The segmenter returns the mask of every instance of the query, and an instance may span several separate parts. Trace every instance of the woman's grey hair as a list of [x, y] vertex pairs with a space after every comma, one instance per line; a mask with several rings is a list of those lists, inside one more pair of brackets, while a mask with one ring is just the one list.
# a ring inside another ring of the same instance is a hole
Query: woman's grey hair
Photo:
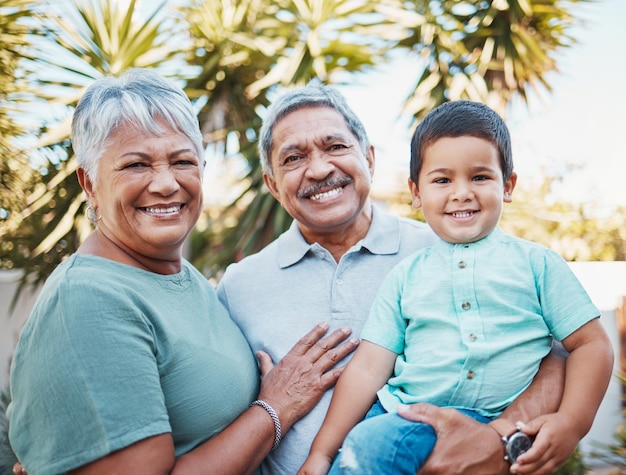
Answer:
[[273, 173], [270, 156], [274, 145], [272, 135], [276, 123], [285, 116], [299, 109], [307, 107], [326, 107], [334, 109], [342, 115], [348, 128], [356, 138], [364, 155], [366, 154], [370, 144], [366, 131], [361, 121], [348, 105], [344, 96], [333, 88], [323, 84], [316, 79], [305, 86], [293, 89], [283, 94], [269, 106], [261, 128], [259, 134], [258, 149], [263, 171], [273, 177]]
[[182, 89], [173, 82], [150, 70], [134, 68], [129, 70], [117, 77], [102, 77], [90, 85], [78, 103], [73, 115], [71, 132], [72, 144], [78, 165], [82, 167], [93, 182], [97, 181], [98, 164], [107, 146], [111, 135], [121, 126], [138, 128], [158, 137], [164, 132], [157, 120], [165, 120], [172, 129], [187, 136], [195, 146], [202, 170], [204, 162], [203, 142], [197, 117], [190, 101]]

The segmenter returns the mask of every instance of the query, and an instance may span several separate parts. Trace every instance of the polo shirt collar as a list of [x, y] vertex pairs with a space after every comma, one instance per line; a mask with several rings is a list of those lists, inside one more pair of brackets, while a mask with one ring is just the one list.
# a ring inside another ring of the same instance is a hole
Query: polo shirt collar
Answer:
[[[397, 217], [383, 211], [376, 205], [372, 205], [372, 221], [369, 229], [364, 239], [354, 247], [359, 246], [366, 249], [373, 254], [393, 254], [398, 252], [400, 244], [400, 223]], [[278, 263], [281, 268], [289, 267], [301, 260], [314, 245], [306, 242], [299, 229], [298, 223], [294, 220], [288, 230], [279, 237], [277, 241], [278, 251]]]

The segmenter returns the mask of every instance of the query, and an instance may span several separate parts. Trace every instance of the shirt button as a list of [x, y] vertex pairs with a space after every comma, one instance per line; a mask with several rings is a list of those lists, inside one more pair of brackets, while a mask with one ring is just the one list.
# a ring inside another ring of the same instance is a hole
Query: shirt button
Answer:
[[458, 266], [458, 267], [462, 269], [466, 268], [466, 263], [463, 261], [459, 261]]
[[465, 310], [469, 310], [471, 306], [469, 302], [464, 302], [462, 305], [462, 309]]
[[471, 379], [470, 380], [474, 378], [475, 374], [476, 373], [472, 370], [471, 370], [467, 372], [467, 379]]
[[476, 341], [477, 337], [474, 333], [470, 333], [469, 336], [470, 341]]
[[337, 278], [336, 283], [339, 285], [343, 284], [343, 280], [342, 279], [338, 279]]

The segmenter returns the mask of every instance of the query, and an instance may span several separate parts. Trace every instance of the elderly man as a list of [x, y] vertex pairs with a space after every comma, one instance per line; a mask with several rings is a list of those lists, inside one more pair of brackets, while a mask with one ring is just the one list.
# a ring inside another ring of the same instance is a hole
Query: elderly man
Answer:
[[[291, 227], [263, 250], [229, 267], [218, 287], [218, 296], [244, 333], [253, 349], [267, 351], [275, 361], [280, 360], [297, 340], [319, 321], [329, 321], [331, 330], [347, 325], [358, 336], [380, 284], [390, 269], [407, 255], [432, 243], [433, 235], [426, 225], [391, 215], [372, 203], [369, 197], [375, 161], [375, 154], [362, 123], [335, 89], [320, 85], [309, 85], [291, 91], [280, 97], [269, 107], [259, 136], [259, 149], [266, 187], [294, 219]], [[512, 422], [557, 409], [560, 398], [562, 383], [562, 362], [554, 358], [544, 364], [532, 386], [503, 416], [497, 429], [476, 422], [452, 410], [423, 405], [413, 406], [411, 417], [432, 424], [438, 432], [439, 441], [422, 474], [498, 474], [508, 472], [500, 435], [508, 436], [516, 429]], [[263, 474], [294, 475], [306, 458], [312, 441], [323, 421], [331, 396], [329, 390], [314, 410], [294, 425], [279, 447], [267, 457], [262, 467]]]

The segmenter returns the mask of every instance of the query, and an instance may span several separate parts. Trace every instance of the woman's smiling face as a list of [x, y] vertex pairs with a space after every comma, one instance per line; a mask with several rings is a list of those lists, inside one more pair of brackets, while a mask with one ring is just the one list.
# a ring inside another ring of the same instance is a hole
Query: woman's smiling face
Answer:
[[135, 128], [122, 126], [109, 137], [106, 149], [98, 164], [98, 178], [95, 184], [88, 181], [85, 190], [98, 217], [98, 232], [132, 255], [161, 259], [169, 259], [181, 253], [183, 241], [196, 223], [202, 208], [202, 187], [200, 159], [193, 144], [188, 137], [171, 129], [165, 122], [160, 121], [163, 133], [158, 136], [151, 135]]

